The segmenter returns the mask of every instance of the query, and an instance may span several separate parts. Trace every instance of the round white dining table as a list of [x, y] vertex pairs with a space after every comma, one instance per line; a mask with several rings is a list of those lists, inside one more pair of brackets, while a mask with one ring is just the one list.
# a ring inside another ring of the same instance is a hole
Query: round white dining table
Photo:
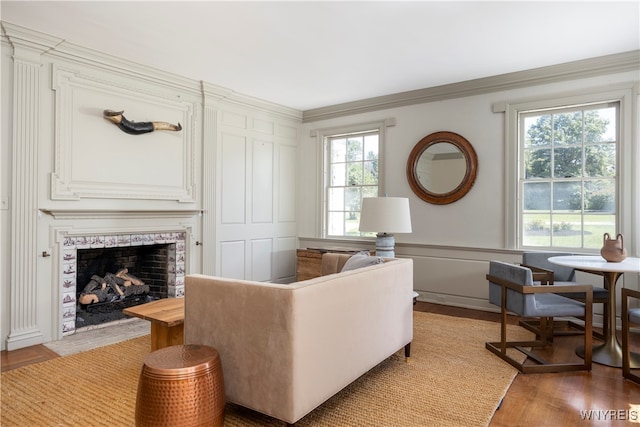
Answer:
[[[620, 262], [609, 262], [600, 256], [592, 256], [574, 255], [572, 256], [564, 256], [550, 257], [549, 261], [554, 264], [573, 268], [580, 271], [602, 275], [604, 279], [604, 286], [609, 291], [608, 312], [608, 327], [603, 333], [605, 338], [604, 343], [593, 347], [592, 360], [594, 362], [614, 367], [622, 367], [622, 349], [616, 337], [616, 284], [620, 276], [626, 273], [640, 273], [640, 258], [628, 257]], [[631, 353], [631, 368], [640, 368], [640, 354]], [[576, 351], [580, 356], [584, 356], [584, 347], [579, 347]]]

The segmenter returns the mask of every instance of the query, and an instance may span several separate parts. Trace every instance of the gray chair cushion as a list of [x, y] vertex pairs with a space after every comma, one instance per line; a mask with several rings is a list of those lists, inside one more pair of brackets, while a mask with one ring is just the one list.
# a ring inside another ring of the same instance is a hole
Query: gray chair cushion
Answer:
[[640, 308], [635, 308], [633, 309], [629, 309], [629, 321], [632, 323], [636, 324], [640, 324]]
[[[523, 294], [508, 288], [506, 307], [508, 311], [524, 317], [545, 317], [568, 316], [583, 316], [585, 312], [583, 303], [561, 296], [553, 294]], [[489, 271], [490, 275], [500, 278], [525, 286], [534, 286], [533, 278], [531, 269], [499, 261], [491, 261]], [[491, 282], [489, 284], [489, 302], [495, 305], [501, 306], [501, 286]]]
[[[489, 274], [493, 276], [501, 278], [520, 284], [527, 286], [533, 286], [533, 277], [530, 269], [498, 261], [490, 261]], [[525, 304], [534, 305], [530, 295], [525, 295], [509, 289], [507, 291], [507, 310], [517, 314], [522, 315], [525, 310]], [[495, 305], [501, 306], [501, 286], [489, 281], [489, 302]]]
[[548, 261], [548, 258], [555, 256], [562, 256], [575, 255], [571, 253], [553, 252], [524, 252], [522, 255], [522, 263], [528, 265], [545, 269], [550, 270], [554, 272], [554, 281], [565, 281], [570, 282], [575, 280], [575, 271], [572, 267], [567, 267], [554, 264]]
[[[522, 263], [533, 267], [537, 267], [553, 271], [554, 273], [554, 286], [571, 285], [575, 285], [575, 271], [573, 268], [562, 266], [549, 262], [548, 258], [555, 256], [567, 256], [575, 254], [560, 252], [525, 252], [522, 256]], [[593, 299], [605, 300], [608, 299], [609, 293], [605, 288], [593, 286]], [[558, 294], [558, 295], [574, 299], [584, 299], [586, 295], [574, 293], [568, 294]]]
[[525, 317], [545, 317], [568, 316], [583, 316], [585, 312], [584, 304], [575, 300], [555, 294], [540, 294], [535, 296], [536, 308], [535, 314], [525, 315]]
[[[609, 292], [605, 288], [593, 286], [593, 299], [595, 300], [599, 299], [600, 300], [608, 300]], [[569, 298], [580, 299], [584, 299], [586, 296], [582, 293], [583, 294], [577, 293], [573, 293], [569, 294], [559, 293], [559, 295]], [[578, 284], [575, 282], [554, 282], [554, 286], [573, 285]]]

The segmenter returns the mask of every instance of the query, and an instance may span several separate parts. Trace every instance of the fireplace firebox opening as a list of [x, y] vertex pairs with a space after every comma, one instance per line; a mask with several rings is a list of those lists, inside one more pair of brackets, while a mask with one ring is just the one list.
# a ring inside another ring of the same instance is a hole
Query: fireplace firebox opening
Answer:
[[163, 298], [184, 297], [184, 283], [186, 255], [186, 233], [182, 232], [124, 235], [88, 236], [65, 237], [63, 245], [62, 268], [63, 316], [63, 335], [70, 334], [82, 328], [89, 327], [100, 327], [111, 322], [127, 318], [122, 312], [125, 308]]
[[121, 311], [125, 308], [168, 297], [168, 261], [171, 244], [157, 245], [91, 249], [78, 250], [77, 253], [76, 328], [85, 327], [122, 319], [126, 317]]

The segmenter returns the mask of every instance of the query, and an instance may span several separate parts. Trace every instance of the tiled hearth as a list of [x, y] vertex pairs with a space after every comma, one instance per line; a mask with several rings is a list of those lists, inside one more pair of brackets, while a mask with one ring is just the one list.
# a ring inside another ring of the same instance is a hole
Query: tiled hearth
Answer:
[[149, 245], [168, 245], [167, 270], [167, 291], [168, 297], [184, 297], [184, 285], [186, 254], [186, 232], [168, 232], [166, 233], [122, 234], [72, 236], [64, 237], [61, 272], [61, 280], [63, 296], [62, 305], [62, 315], [63, 335], [69, 335], [76, 332], [76, 324], [77, 290], [86, 284], [77, 283], [78, 257], [78, 250], [126, 247]]

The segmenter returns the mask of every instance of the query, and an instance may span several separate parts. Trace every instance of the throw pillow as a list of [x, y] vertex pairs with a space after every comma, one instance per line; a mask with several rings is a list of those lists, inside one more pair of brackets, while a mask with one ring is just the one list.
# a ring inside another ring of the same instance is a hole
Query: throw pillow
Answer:
[[377, 264], [383, 263], [384, 261], [381, 257], [375, 256], [371, 256], [363, 254], [355, 254], [348, 259], [342, 268], [341, 272], [353, 270]]

